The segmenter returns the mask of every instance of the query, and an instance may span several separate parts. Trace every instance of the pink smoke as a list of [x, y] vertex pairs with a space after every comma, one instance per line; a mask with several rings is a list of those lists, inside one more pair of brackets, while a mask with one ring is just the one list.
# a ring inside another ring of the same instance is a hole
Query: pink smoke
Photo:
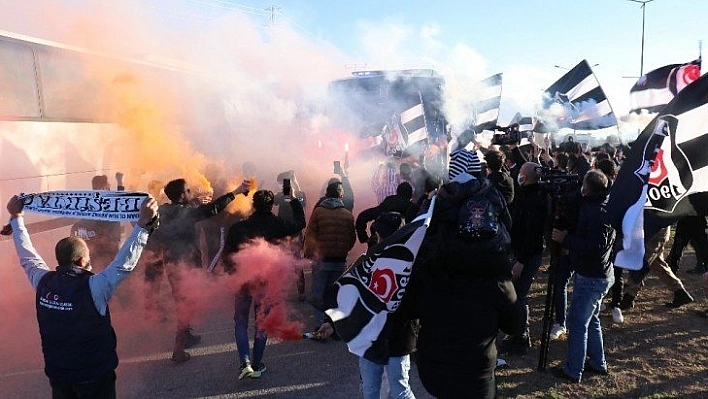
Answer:
[[231, 260], [237, 265], [236, 272], [228, 277], [227, 287], [235, 293], [246, 285], [250, 287], [252, 294], [264, 296], [264, 302], [269, 309], [267, 313], [263, 311], [256, 315], [259, 321], [259, 326], [267, 332], [271, 337], [288, 340], [300, 339], [303, 326], [302, 322], [289, 320], [287, 316], [291, 313], [287, 303], [288, 290], [295, 285], [298, 270], [304, 266], [307, 260], [298, 259], [284, 246], [273, 245], [260, 238], [240, 247], [239, 251], [231, 255]]

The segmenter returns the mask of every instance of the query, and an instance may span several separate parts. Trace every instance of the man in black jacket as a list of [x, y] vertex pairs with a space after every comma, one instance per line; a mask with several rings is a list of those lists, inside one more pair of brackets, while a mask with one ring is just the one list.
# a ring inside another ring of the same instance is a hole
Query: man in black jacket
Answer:
[[[185, 179], [180, 178], [169, 182], [163, 190], [172, 203], [161, 205], [159, 209], [161, 226], [152, 237], [148, 248], [153, 254], [157, 254], [157, 268], [163, 267], [167, 273], [176, 307], [177, 313], [177, 329], [172, 360], [178, 364], [189, 360], [190, 356], [184, 349], [199, 343], [201, 337], [197, 335], [192, 335], [190, 325], [195, 309], [193, 301], [187, 296], [187, 292], [183, 286], [189, 270], [195, 268], [201, 268], [201, 252], [198, 246], [196, 223], [216, 215], [224, 210], [235, 198], [239, 194], [247, 194], [251, 184], [246, 180], [235, 190], [226, 194], [207, 204], [203, 204], [195, 207], [191, 205], [192, 197], [191, 191]], [[160, 274], [154, 274], [151, 278], [157, 278]]]
[[[243, 245], [257, 238], [262, 238], [271, 243], [276, 243], [281, 239], [299, 234], [306, 225], [305, 217], [301, 202], [294, 196], [292, 190], [286, 197], [286, 203], [280, 206], [289, 206], [293, 216], [293, 221], [287, 221], [273, 214], [274, 194], [267, 190], [260, 190], [253, 194], [253, 204], [254, 212], [246, 219], [231, 226], [228, 233], [224, 253], [224, 263], [228, 271], [238, 273], [238, 267], [258, 267], [258, 265], [235, 265], [231, 255], [240, 250]], [[246, 377], [258, 378], [266, 371], [266, 367], [262, 360], [266, 345], [267, 337], [266, 331], [260, 328], [258, 321], [261, 315], [268, 312], [264, 307], [264, 285], [254, 282], [247, 282], [235, 295], [235, 334], [237, 349], [241, 363], [239, 379]], [[256, 317], [252, 358], [249, 346], [248, 329], [250, 311], [252, 303]]]
[[514, 183], [512, 178], [504, 168], [506, 157], [502, 151], [492, 150], [485, 153], [485, 159], [489, 172], [487, 176], [489, 180], [500, 192], [506, 201], [508, 206], [512, 205], [514, 197]]
[[389, 212], [399, 212], [405, 219], [407, 224], [417, 215], [419, 207], [416, 203], [412, 202], [413, 188], [410, 183], [404, 181], [397, 186], [396, 194], [386, 197], [382, 203], [375, 207], [369, 208], [363, 211], [357, 216], [355, 224], [358, 240], [362, 243], [369, 243], [372, 247], [376, 242], [369, 242], [372, 238], [367, 235], [366, 228], [367, 224], [377, 218], [384, 213]]
[[503, 341], [500, 349], [504, 352], [515, 354], [524, 354], [531, 346], [531, 339], [529, 333], [529, 328], [527, 296], [538, 269], [541, 265], [544, 246], [544, 235], [548, 212], [548, 195], [538, 183], [538, 176], [535, 169], [538, 165], [529, 161], [521, 166], [518, 177], [519, 189], [515, 193], [515, 198], [511, 210], [512, 223], [511, 236], [511, 243], [514, 260], [511, 273], [521, 309], [521, 323], [527, 327], [522, 335], [508, 337]]
[[580, 142], [574, 142], [570, 145], [569, 164], [570, 172], [578, 175], [580, 179], [583, 179], [584, 175], [591, 169], [591, 165], [583, 152], [582, 145]]
[[615, 232], [608, 222], [604, 205], [607, 194], [608, 178], [599, 170], [590, 170], [585, 174], [582, 187], [583, 201], [581, 206], [576, 229], [573, 233], [556, 229], [552, 230], [552, 240], [559, 243], [569, 251], [570, 262], [575, 271], [575, 277], [572, 301], [567, 315], [568, 341], [567, 359], [563, 367], [552, 369], [553, 375], [576, 383], [580, 382], [583, 372], [608, 375], [603, 345], [602, 333], [599, 316], [601, 301], [614, 281], [612, 258], [612, 251], [615, 238]]

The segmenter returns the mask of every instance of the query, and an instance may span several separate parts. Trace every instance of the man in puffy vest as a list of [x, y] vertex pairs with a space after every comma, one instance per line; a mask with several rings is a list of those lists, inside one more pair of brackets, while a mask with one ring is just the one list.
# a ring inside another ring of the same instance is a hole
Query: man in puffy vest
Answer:
[[139, 220], [111, 263], [98, 274], [91, 273], [91, 260], [89, 250], [84, 240], [78, 237], [63, 238], [56, 244], [55, 251], [58, 264], [55, 271], [50, 271], [47, 265], [34, 248], [23, 220], [23, 200], [15, 195], [7, 204], [13, 230], [13, 238], [20, 263], [36, 292], [36, 309], [45, 363], [45, 373], [49, 377], [53, 398], [75, 398], [80, 397], [103, 398], [115, 398], [115, 369], [118, 364], [116, 349], [116, 336], [112, 327], [108, 303], [118, 286], [134, 269], [145, 245], [158, 209], [156, 202], [151, 196], [144, 200], [141, 207]]

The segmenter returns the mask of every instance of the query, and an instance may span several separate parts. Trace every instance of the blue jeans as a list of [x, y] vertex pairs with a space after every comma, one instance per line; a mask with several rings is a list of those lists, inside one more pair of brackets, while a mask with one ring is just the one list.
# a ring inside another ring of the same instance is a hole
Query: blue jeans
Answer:
[[568, 285], [573, 273], [571, 264], [567, 255], [562, 255], [558, 260], [557, 268], [555, 272], [554, 289], [554, 293], [555, 323], [565, 327], [566, 321], [567, 299], [567, 291]]
[[[267, 334], [265, 330], [259, 329], [258, 321], [259, 321], [263, 300], [262, 296], [252, 294], [250, 288], [243, 288], [235, 297], [235, 312], [234, 316], [235, 326], [235, 339], [240, 362], [261, 363], [265, 349], [267, 340]], [[248, 335], [248, 329], [250, 309], [253, 303], [255, 316], [253, 351], [253, 357], [250, 356], [250, 351]], [[264, 309], [265, 313], [269, 309]]]
[[524, 266], [518, 280], [514, 282], [514, 287], [516, 291], [519, 305], [521, 309], [520, 316], [520, 323], [525, 326], [525, 333], [528, 333], [529, 323], [528, 316], [529, 318], [529, 311], [527, 297], [533, 281], [542, 261], [542, 253], [532, 255]]
[[326, 290], [338, 280], [346, 266], [344, 262], [340, 263], [324, 262], [317, 262], [313, 265], [312, 274], [312, 294], [315, 307], [315, 318], [318, 328], [324, 321], [324, 313], [322, 311], [336, 306], [336, 298], [330, 298], [326, 296]]
[[585, 361], [587, 356], [589, 366], [596, 370], [606, 370], [607, 366], [604, 353], [602, 333], [599, 316], [601, 301], [608, 291], [614, 281], [614, 276], [610, 274], [609, 278], [592, 278], [583, 276], [576, 273], [571, 303], [567, 317], [568, 341], [567, 359], [565, 363], [564, 370], [569, 376], [580, 379], [583, 373]]
[[409, 382], [410, 360], [410, 356], [406, 355], [401, 357], [390, 357], [387, 365], [380, 365], [370, 361], [362, 357], [359, 358], [359, 371], [361, 376], [363, 395], [364, 399], [379, 399], [383, 374], [385, 370], [388, 377], [389, 389], [391, 398], [397, 398], [414, 399], [415, 397], [411, 390]]

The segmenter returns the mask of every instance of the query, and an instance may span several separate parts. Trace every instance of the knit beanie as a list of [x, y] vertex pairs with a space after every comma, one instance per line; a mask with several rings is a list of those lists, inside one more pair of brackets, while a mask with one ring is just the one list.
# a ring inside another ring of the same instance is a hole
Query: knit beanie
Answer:
[[450, 154], [450, 160], [448, 170], [448, 174], [449, 180], [452, 180], [460, 174], [465, 172], [471, 174], [479, 174], [481, 171], [481, 163], [479, 158], [476, 153], [463, 149], [459, 149]]

